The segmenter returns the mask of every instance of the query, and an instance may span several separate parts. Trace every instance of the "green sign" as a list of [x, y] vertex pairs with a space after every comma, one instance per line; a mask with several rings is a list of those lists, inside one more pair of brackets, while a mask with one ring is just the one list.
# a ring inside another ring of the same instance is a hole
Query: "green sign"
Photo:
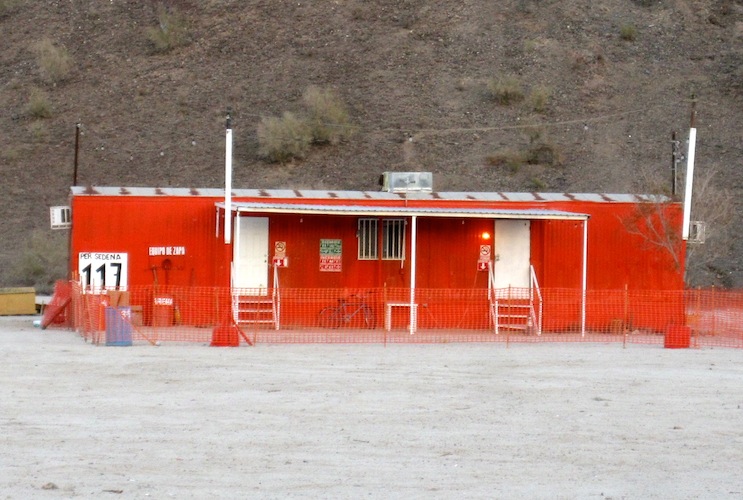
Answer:
[[320, 272], [340, 272], [342, 269], [342, 240], [338, 239], [320, 239]]

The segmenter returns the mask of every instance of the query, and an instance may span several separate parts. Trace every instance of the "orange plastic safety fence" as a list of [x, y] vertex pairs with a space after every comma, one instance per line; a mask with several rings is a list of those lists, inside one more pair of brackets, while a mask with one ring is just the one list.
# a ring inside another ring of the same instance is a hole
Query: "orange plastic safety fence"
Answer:
[[175, 342], [232, 345], [263, 343], [411, 343], [478, 342], [610, 342], [664, 344], [670, 331], [688, 331], [690, 347], [722, 346], [743, 348], [743, 291], [696, 290], [670, 291], [598, 290], [554, 289], [435, 289], [380, 288], [372, 289], [235, 289], [211, 287], [144, 286], [125, 290], [84, 290], [76, 283], [71, 283], [70, 325], [93, 344], [110, 344]]

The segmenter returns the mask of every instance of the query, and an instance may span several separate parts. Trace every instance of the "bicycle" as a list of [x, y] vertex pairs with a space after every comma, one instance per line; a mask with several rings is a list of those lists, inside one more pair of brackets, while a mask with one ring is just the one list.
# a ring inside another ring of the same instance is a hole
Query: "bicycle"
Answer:
[[322, 309], [318, 316], [320, 326], [324, 328], [338, 328], [343, 324], [350, 324], [353, 319], [357, 314], [361, 313], [360, 321], [362, 326], [368, 329], [374, 329], [376, 326], [376, 317], [372, 308], [366, 302], [366, 294], [352, 294], [345, 298], [339, 298], [337, 306], [329, 306]]

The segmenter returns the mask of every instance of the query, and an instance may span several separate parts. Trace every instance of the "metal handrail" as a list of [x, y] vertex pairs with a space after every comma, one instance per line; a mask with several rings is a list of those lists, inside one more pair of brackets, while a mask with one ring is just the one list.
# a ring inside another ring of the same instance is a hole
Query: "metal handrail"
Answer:
[[[535, 326], [536, 334], [541, 336], [542, 330], [543, 304], [543, 299], [534, 266], [530, 264], [529, 310], [529, 320]], [[493, 267], [490, 262], [488, 265], [488, 299], [490, 306], [490, 312], [493, 323], [495, 333], [499, 334], [498, 301], [495, 290]], [[537, 307], [535, 307], [535, 293], [536, 291]]]
[[[530, 310], [534, 322], [536, 326], [536, 331], [537, 335], [541, 335], [542, 329], [542, 319], [543, 307], [542, 309], [543, 302], [542, 295], [533, 265], [530, 265], [530, 301], [531, 305]], [[533, 296], [534, 290], [536, 290], [538, 301], [539, 312], [538, 317], [535, 312]]]
[[278, 330], [280, 329], [280, 305], [279, 282], [279, 278], [278, 267], [274, 265], [274, 277], [272, 297], [273, 302], [274, 306], [274, 321], [275, 329]]

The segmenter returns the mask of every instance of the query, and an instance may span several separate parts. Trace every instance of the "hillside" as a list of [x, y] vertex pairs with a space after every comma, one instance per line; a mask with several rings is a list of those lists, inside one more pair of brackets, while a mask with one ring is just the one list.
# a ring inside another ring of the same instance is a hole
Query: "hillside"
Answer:
[[[80, 123], [77, 183], [83, 185], [223, 187], [224, 112], [232, 108], [235, 138], [234, 187], [377, 190], [380, 173], [393, 170], [433, 171], [435, 190], [594, 192], [654, 192], [670, 185], [671, 133], [676, 131], [681, 142], [688, 136], [692, 94], [697, 98], [697, 169], [701, 178], [716, 173], [704, 197], [713, 201], [693, 218], [709, 219], [708, 240], [689, 274], [690, 284], [743, 287], [743, 240], [734, 231], [743, 223], [743, 135], [740, 118], [743, 101], [743, 0], [643, 0], [507, 1], [343, 0], [314, 2], [273, 0], [64, 1], [0, 0], [0, 136], [0, 161], [5, 195], [0, 205], [0, 286], [44, 283], [65, 273], [58, 260], [66, 253], [66, 233], [49, 230], [49, 206], [65, 204], [73, 179], [75, 124]], [[279, 165], [260, 156], [256, 129], [262, 118], [303, 112], [302, 95], [312, 85], [332, 90], [347, 106], [357, 133], [340, 143], [312, 147], [305, 157]], [[500, 105], [493, 97], [492, 82], [507, 79], [518, 84], [524, 98]], [[170, 50], [156, 50], [151, 31], [161, 25], [182, 35]], [[501, 161], [536, 145], [549, 154], [515, 165]], [[723, 203], [735, 214], [732, 227], [711, 222]], [[44, 48], [67, 64], [56, 74], [41, 60]]]

